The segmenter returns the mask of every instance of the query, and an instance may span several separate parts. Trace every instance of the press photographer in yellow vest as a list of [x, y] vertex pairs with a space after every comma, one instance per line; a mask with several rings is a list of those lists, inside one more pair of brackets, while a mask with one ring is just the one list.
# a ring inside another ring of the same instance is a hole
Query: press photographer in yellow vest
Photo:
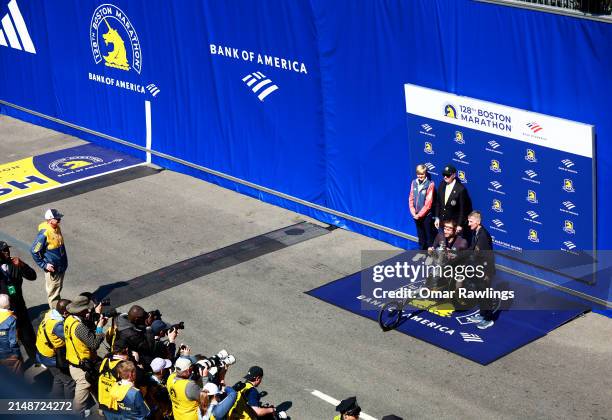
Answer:
[[70, 376], [66, 359], [65, 346], [65, 340], [63, 327], [65, 318], [69, 315], [65, 307], [72, 301], [65, 299], [61, 299], [56, 303], [56, 308], [48, 311], [44, 317], [38, 328], [36, 339], [36, 360], [48, 369], [53, 377], [53, 384], [51, 394], [51, 398], [59, 398], [72, 399], [74, 396], [75, 382]]
[[96, 351], [104, 339], [104, 333], [103, 328], [109, 319], [101, 315], [102, 305], [95, 306], [95, 311], [99, 316], [95, 331], [90, 330], [83, 321], [92, 316], [93, 302], [87, 297], [81, 295], [75, 299], [66, 307], [70, 315], [64, 320], [64, 332], [66, 343], [66, 357], [69, 364], [70, 375], [76, 382], [74, 401], [74, 409], [84, 413], [91, 386], [87, 379], [88, 375], [98, 376], [95, 364], [97, 357]]

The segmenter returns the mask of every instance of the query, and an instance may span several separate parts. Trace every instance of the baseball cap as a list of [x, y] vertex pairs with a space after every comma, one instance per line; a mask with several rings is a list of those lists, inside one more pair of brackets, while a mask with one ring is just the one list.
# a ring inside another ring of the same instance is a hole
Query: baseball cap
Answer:
[[47, 209], [45, 213], [45, 219], [48, 220], [52, 219], [56, 219], [60, 220], [64, 215], [60, 213], [57, 209]]
[[446, 165], [442, 173], [443, 175], [444, 176], [448, 176], [457, 173], [457, 169], [452, 165]]
[[192, 366], [192, 362], [189, 358], [179, 357], [176, 361], [174, 367], [175, 365], [175, 370], [178, 372], [182, 372], [187, 370]]
[[158, 358], [154, 358], [150, 364], [151, 368], [154, 373], [157, 373], [164, 369], [170, 368], [172, 366], [172, 362], [168, 359], [164, 359], [157, 357]]
[[263, 375], [263, 370], [261, 367], [257, 366], [252, 366], [248, 371], [244, 378], [248, 380], [252, 380], [256, 378], [257, 377], [262, 377]]
[[158, 336], [159, 334], [162, 330], [169, 329], [171, 325], [161, 320], [155, 320], [151, 325], [151, 330], [155, 336]]
[[4, 241], [0, 241], [0, 251], [2, 251], [6, 249], [6, 248], [10, 248], [12, 246], [10, 246]]
[[398, 416], [391, 414], [393, 415], [385, 415], [383, 418], [382, 416], [382, 420], [404, 420], [400, 417]]
[[204, 391], [207, 391], [208, 395], [216, 395], [220, 393], [219, 388], [216, 384], [212, 382], [208, 382], [203, 388]]

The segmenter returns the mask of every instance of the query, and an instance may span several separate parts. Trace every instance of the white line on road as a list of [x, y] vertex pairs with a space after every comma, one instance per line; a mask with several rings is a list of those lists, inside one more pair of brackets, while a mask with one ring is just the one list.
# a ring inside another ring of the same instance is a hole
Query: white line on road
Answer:
[[[321, 399], [333, 405], [333, 406], [337, 406], [340, 402], [341, 401], [337, 400], [330, 396], [324, 393], [317, 390], [312, 390], [311, 393], [312, 395]], [[376, 418], [369, 415], [361, 411], [360, 415], [360, 419], [369, 420], [377, 420]]]

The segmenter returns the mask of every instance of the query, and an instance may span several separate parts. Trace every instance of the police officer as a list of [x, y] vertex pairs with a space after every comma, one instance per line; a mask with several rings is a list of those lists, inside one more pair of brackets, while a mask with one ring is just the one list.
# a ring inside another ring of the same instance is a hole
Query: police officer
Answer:
[[175, 372], [170, 375], [167, 380], [167, 388], [171, 399], [173, 416], [175, 420], [198, 420], [199, 404], [200, 388], [193, 380], [189, 379], [192, 373], [192, 363], [189, 358], [179, 357], [175, 363]]
[[57, 209], [48, 209], [45, 213], [45, 221], [39, 224], [38, 229], [38, 234], [31, 248], [31, 253], [34, 260], [40, 268], [44, 270], [45, 274], [47, 292], [49, 305], [52, 310], [55, 306], [55, 302], [60, 299], [60, 296], [63, 285], [64, 276], [68, 263], [64, 240], [60, 227], [60, 223], [63, 216]]
[[343, 400], [336, 407], [336, 411], [341, 414], [335, 416], [333, 420], [359, 420], [359, 416], [361, 412], [361, 408], [357, 404], [356, 397], [353, 396]]
[[0, 294], [0, 365], [15, 373], [22, 374], [23, 362], [17, 338], [17, 320], [10, 308], [9, 296], [5, 294]]
[[[64, 332], [66, 343], [66, 357], [69, 364], [70, 375], [76, 382], [74, 401], [74, 409], [84, 414], [86, 409], [85, 405], [88, 399], [91, 386], [87, 379], [87, 372], [91, 373], [94, 372], [94, 363], [97, 358], [96, 351], [104, 339], [104, 333], [103, 328], [108, 319], [106, 317], [100, 316], [97, 322], [95, 332], [88, 329], [84, 321], [93, 308], [93, 303], [85, 296], [79, 296], [66, 306], [70, 315], [64, 320]], [[94, 310], [100, 315], [103, 306], [100, 303]]]
[[28, 355], [29, 359], [28, 363], [34, 363], [36, 356], [35, 334], [28, 313], [26, 304], [23, 297], [22, 286], [24, 278], [30, 281], [36, 280], [36, 272], [18, 257], [11, 257], [10, 247], [5, 241], [0, 241], [0, 274], [0, 293], [4, 293], [8, 295], [10, 300], [10, 308], [14, 313], [17, 319], [17, 326], [20, 342], [24, 347]]
[[39, 325], [36, 340], [36, 347], [37, 351], [36, 360], [41, 363], [46, 367], [53, 377], [53, 382], [51, 394], [52, 398], [57, 398], [74, 399], [75, 382], [70, 376], [65, 356], [65, 340], [63, 327], [65, 318], [69, 315], [66, 308], [70, 301], [66, 299], [60, 299], [57, 303], [56, 309], [50, 310], [46, 313], [42, 321]]

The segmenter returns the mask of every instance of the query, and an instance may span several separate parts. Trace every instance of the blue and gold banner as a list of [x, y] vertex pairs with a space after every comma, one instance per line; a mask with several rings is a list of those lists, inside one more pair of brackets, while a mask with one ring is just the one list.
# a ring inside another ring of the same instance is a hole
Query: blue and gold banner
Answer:
[[142, 161], [131, 156], [90, 144], [88, 144], [19, 160], [0, 165], [0, 204], [16, 199], [94, 177], [142, 164]]

